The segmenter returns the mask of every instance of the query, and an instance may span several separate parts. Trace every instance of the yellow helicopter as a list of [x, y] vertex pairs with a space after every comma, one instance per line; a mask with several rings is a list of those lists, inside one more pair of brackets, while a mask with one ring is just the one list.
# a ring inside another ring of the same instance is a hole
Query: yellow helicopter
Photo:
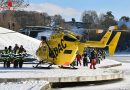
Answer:
[[[100, 41], [89, 41], [81, 42], [77, 37], [77, 35], [71, 32], [67, 32], [67, 33], [63, 31], [64, 32], [59, 32], [51, 35], [50, 39], [47, 41], [45, 36], [41, 37], [42, 41], [41, 44], [38, 49], [37, 48], [36, 54], [38, 58], [39, 62], [35, 67], [37, 68], [39, 64], [44, 63], [49, 63], [49, 64], [48, 68], [49, 67], [54, 64], [57, 65], [70, 65], [74, 60], [76, 56], [77, 51], [79, 54], [83, 54], [84, 48], [90, 47], [97, 48], [103, 48], [107, 46], [107, 43], [111, 35], [113, 30], [108, 30], [105, 35], [104, 35]], [[111, 41], [109, 45], [108, 44], [109, 50], [109, 54], [112, 55], [114, 54], [116, 46], [117, 46], [118, 41], [121, 34], [121, 32], [117, 32], [113, 39]]]

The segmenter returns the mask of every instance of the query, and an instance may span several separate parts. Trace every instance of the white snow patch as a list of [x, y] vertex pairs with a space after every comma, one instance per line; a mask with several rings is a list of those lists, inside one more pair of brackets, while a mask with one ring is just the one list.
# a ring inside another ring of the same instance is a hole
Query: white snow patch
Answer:
[[21, 45], [25, 46], [23, 47], [28, 51], [26, 52], [36, 57], [35, 53], [38, 48], [41, 41], [38, 40], [30, 37], [17, 32], [7, 29], [0, 27], [0, 50], [3, 50], [6, 45], [8, 48], [9, 45], [14, 47], [15, 44]]

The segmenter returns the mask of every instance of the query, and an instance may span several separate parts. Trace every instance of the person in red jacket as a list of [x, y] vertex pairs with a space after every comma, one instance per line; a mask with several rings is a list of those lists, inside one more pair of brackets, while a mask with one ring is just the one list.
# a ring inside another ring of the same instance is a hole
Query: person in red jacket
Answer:
[[96, 69], [95, 64], [96, 66], [96, 51], [94, 49], [91, 53], [91, 62], [90, 69], [93, 69], [91, 68]]
[[80, 54], [77, 54], [76, 57], [77, 63], [77, 67], [79, 62], [80, 66], [81, 66], [81, 58], [82, 58]]

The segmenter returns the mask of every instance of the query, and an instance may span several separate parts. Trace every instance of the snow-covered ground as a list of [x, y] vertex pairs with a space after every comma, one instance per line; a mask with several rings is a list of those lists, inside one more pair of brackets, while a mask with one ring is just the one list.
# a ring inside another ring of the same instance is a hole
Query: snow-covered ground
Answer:
[[102, 64], [97, 64], [97, 67], [100, 67], [113, 65], [121, 64], [123, 64], [119, 62], [111, 59], [104, 59], [106, 60], [102, 60], [101, 63]]
[[[22, 66], [25, 68], [19, 69], [10, 68], [8, 69], [4, 69], [2, 64], [0, 64], [0, 77], [1, 79], [8, 78], [12, 79], [13, 78], [36, 78], [53, 77], [64, 77], [73, 76], [71, 77], [78, 76], [87, 76], [85, 75], [89, 76], [104, 75], [111, 74], [110, 70], [108, 69], [102, 69], [96, 68], [98, 69], [94, 70], [89, 69], [89, 67], [78, 67], [80, 68], [76, 70], [66, 69], [60, 69], [55, 66], [54, 67], [56, 68], [47, 70], [45, 69], [34, 69], [33, 70], [32, 65], [26, 65]], [[21, 90], [40, 90], [36, 87], [41, 86], [41, 82], [40, 81], [33, 81], [33, 80], [29, 82], [24, 81], [26, 82], [18, 82], [14, 83], [10, 82], [6, 82], [0, 83], [0, 90], [19, 90], [18, 88], [22, 88]], [[91, 86], [87, 86], [87, 88], [82, 86], [81, 87], [63, 88], [61, 90], [63, 89], [68, 90], [74, 90], [72, 89], [79, 90], [96, 90], [92, 87], [94, 86], [89, 85]], [[106, 65], [118, 64], [119, 62], [107, 59], [105, 60], [103, 60], [100, 65], [97, 65], [97, 67], [101, 67], [103, 64], [103, 66]], [[103, 88], [104, 87], [105, 89], [105, 86], [101, 85], [102, 86], [98, 86], [98, 88], [95, 89], [98, 90], [99, 90]], [[124, 87], [123, 85], [122, 83], [122, 87]], [[57, 89], [59, 88], [55, 89], [55, 90], [59, 90]], [[44, 81], [42, 82], [43, 84], [44, 82]], [[114, 89], [117, 90], [119, 89]], [[124, 68], [126, 68], [125, 66]], [[109, 84], [108, 86], [110, 86]], [[46, 82], [45, 83], [46, 85]], [[33, 87], [35, 88], [32, 88]], [[11, 89], [8, 89], [9, 88]]]
[[41, 80], [30, 80], [26, 81], [14, 82], [6, 82], [0, 83], [0, 90], [39, 90], [44, 86], [49, 83], [49, 82]]
[[[40, 78], [44, 77], [42, 78], [47, 77], [60, 77], [75, 76], [91, 76], [104, 75], [108, 75], [113, 73], [112, 71], [108, 69], [104, 69], [98, 68], [95, 70], [93, 70], [89, 69], [90, 63], [88, 67], [78, 66], [79, 69], [75, 70], [71, 69], [67, 70], [69, 69], [60, 69], [56, 66], [52, 66], [55, 68], [53, 69], [48, 70], [44, 69], [35, 69], [31, 66], [33, 65], [31, 63], [30, 65], [24, 64], [22, 69], [20, 69], [8, 68], [4, 69], [2, 64], [0, 64], [0, 71], [1, 75], [0, 73], [0, 78]], [[104, 60], [100, 62], [102, 63], [96, 66], [96, 67], [107, 66], [109, 65], [120, 64], [119, 62], [107, 59]]]
[[[53, 78], [54, 76], [54, 78], [59, 77], [71, 77], [88, 76], [94, 76], [103, 75], [107, 75], [115, 73], [115, 70], [113, 73], [113, 70], [106, 69], [102, 69], [98, 68], [95, 70], [89, 69], [89, 67], [78, 66], [79, 69], [73, 69], [75, 70], [69, 69], [60, 69], [56, 66], [55, 65], [53, 69], [46, 70], [48, 69], [36, 69], [32, 68], [32, 64], [29, 65], [25, 64], [24, 65], [22, 69], [16, 69], [12, 68], [12, 65], [11, 68], [7, 68], [5, 69], [1, 63], [0, 65], [0, 77], [1, 81], [6, 79], [4, 78], [7, 78], [12, 80], [14, 79], [18, 79], [18, 78], [22, 80], [23, 79], [28, 80], [30, 78], [44, 78], [48, 77], [49, 79], [49, 77]], [[45, 85], [49, 82], [44, 81], [40, 81], [30, 80], [32, 81], [28, 81], [12, 82], [4, 82], [0, 83], [0, 90], [40, 90], [39, 88], [43, 85]], [[119, 64], [119, 62], [107, 59], [105, 60], [103, 60], [100, 65], [97, 65], [97, 67], [100, 67], [106, 65], [104, 66], [108, 65]], [[71, 90], [75, 89], [73, 88], [74, 89], [69, 89]], [[26, 78], [28, 79], [25, 79]]]
[[25, 35], [19, 33], [11, 30], [0, 27], [0, 50], [3, 50], [6, 45], [7, 47], [10, 46], [14, 47], [15, 44], [21, 45], [25, 46], [24, 47], [27, 51], [27, 53], [32, 54], [30, 55], [37, 56], [35, 55], [37, 48], [38, 50], [39, 45], [41, 41], [38, 40]]
[[[83, 84], [85, 85], [83, 86], [78, 85], [74, 87], [70, 87], [58, 88], [52, 89], [55, 90], [130, 90], [130, 63], [128, 64], [124, 63], [126, 64], [123, 64], [123, 66], [114, 67], [111, 69], [123, 70], [126, 74], [124, 78], [122, 79], [124, 80], [114, 81], [109, 81], [96, 83], [92, 83], [92, 82], [89, 84], [85, 83], [87, 84]], [[125, 72], [129, 72], [129, 76], [128, 73]]]
[[[119, 55], [115, 57], [110, 57], [118, 61], [121, 61], [122, 62], [122, 66], [113, 67], [110, 69], [122, 70], [125, 74], [124, 78], [122, 80], [116, 81], [112, 81], [100, 82], [96, 83], [92, 82], [88, 84], [88, 83], [85, 84], [81, 86], [77, 84], [76, 86], [72, 87], [57, 88], [53, 89], [54, 90], [130, 90], [130, 57], [127, 57], [123, 58], [123, 59], [122, 61]], [[129, 61], [127, 64], [125, 61], [125, 60]], [[123, 56], [122, 54], [121, 57]], [[123, 63], [124, 62], [126, 63]]]

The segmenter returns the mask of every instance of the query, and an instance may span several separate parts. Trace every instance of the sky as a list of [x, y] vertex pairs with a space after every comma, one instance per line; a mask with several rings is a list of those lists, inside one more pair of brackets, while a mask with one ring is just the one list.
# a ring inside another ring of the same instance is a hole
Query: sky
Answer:
[[130, 0], [28, 0], [30, 4], [31, 5], [24, 10], [32, 11], [45, 12], [49, 14], [50, 15], [60, 14], [65, 20], [70, 21], [71, 21], [72, 18], [75, 18], [77, 22], [78, 21], [81, 21], [81, 17], [83, 12], [86, 10], [86, 11], [91, 10], [95, 10], [98, 14], [98, 15], [102, 13], [106, 13], [108, 11], [112, 11], [112, 13], [115, 17], [116, 21], [117, 20], [122, 16], [129, 16], [130, 18]]

